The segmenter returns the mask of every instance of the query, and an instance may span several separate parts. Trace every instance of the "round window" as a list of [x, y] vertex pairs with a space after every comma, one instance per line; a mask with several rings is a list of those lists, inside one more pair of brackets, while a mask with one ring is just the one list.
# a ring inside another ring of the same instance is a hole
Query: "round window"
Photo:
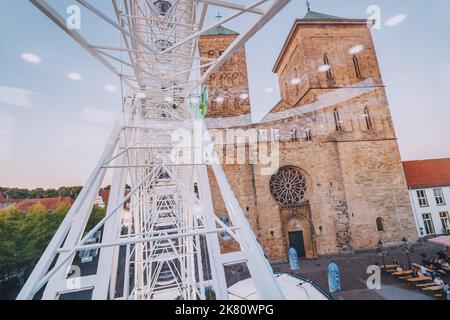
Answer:
[[300, 205], [304, 199], [306, 194], [307, 187], [307, 183], [305, 178], [301, 171], [297, 167], [287, 166], [279, 169], [277, 173], [272, 176], [270, 183], [270, 191], [273, 197], [278, 204], [283, 207], [294, 207]]

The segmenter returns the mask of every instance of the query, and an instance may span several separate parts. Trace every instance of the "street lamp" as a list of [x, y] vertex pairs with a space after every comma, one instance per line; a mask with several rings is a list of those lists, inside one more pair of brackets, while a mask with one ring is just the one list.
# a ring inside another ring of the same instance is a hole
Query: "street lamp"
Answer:
[[411, 269], [412, 268], [410, 258], [410, 252], [412, 251], [412, 247], [411, 246], [409, 242], [408, 244], [408, 240], [404, 237], [402, 240], [402, 244], [400, 245], [400, 249], [401, 253], [407, 256], [407, 258], [409, 269]]
[[388, 254], [386, 248], [385, 250], [383, 241], [379, 240], [379, 241], [376, 248], [376, 254], [382, 257], [382, 262], [384, 270], [386, 270], [385, 258], [387, 255]]

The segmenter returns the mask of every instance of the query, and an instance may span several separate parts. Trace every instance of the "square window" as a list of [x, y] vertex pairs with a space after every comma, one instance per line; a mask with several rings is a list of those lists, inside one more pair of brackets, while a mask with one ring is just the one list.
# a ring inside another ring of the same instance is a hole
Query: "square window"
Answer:
[[428, 206], [428, 202], [426, 196], [425, 190], [418, 190], [416, 191], [417, 195], [418, 201], [420, 207], [426, 207]]
[[445, 201], [442, 189], [440, 188], [435, 188], [437, 189], [433, 189], [434, 196], [436, 201], [436, 204], [439, 206], [445, 205]]

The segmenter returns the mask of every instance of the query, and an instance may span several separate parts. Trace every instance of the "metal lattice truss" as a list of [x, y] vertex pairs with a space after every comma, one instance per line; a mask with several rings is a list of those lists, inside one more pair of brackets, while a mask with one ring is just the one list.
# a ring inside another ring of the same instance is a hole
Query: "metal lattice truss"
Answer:
[[[77, 31], [68, 28], [63, 17], [44, 0], [29, 0], [91, 54], [119, 77], [132, 91], [124, 100], [124, 115], [113, 131], [98, 164], [19, 295], [17, 299], [58, 299], [84, 293], [91, 299], [206, 299], [206, 289], [211, 287], [218, 299], [228, 299], [225, 271], [227, 265], [246, 263], [260, 297], [264, 299], [282, 299], [283, 295], [275, 280], [272, 270], [245, 217], [217, 160], [210, 163], [231, 220], [231, 225], [225, 225], [214, 213], [206, 162], [202, 161], [181, 162], [176, 159], [183, 154], [195, 154], [202, 144], [178, 148], [173, 138], [174, 129], [208, 137], [204, 126], [193, 125], [203, 119], [190, 101], [203, 82], [238, 50], [279, 11], [287, 4], [289, 0], [260, 0], [247, 4], [216, 0], [201, 1], [185, 0], [160, 1], [150, 0], [112, 0], [112, 17], [84, 0], [76, 0], [79, 4], [123, 35], [120, 45], [98, 45], [91, 43]], [[199, 37], [209, 30], [245, 14], [257, 17], [255, 23], [246, 32], [239, 36], [219, 59], [200, 58], [198, 51]], [[106, 216], [91, 230], [86, 230], [96, 198], [107, 174], [111, 174], [112, 182]], [[209, 6], [231, 9], [234, 13], [213, 25], [205, 26], [205, 19]], [[76, 269], [81, 252], [99, 251], [96, 269], [89, 271]], [[240, 251], [224, 254], [220, 250], [218, 234], [227, 232], [240, 245]], [[201, 77], [199, 70], [206, 68], [206, 72]], [[92, 241], [101, 231], [101, 239]]]

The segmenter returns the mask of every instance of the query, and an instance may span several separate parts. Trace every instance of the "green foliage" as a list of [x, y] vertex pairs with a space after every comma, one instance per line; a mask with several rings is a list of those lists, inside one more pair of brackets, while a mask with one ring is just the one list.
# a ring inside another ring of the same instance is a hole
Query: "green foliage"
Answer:
[[33, 190], [14, 188], [1, 188], [0, 186], [0, 191], [4, 192], [4, 196], [10, 198], [23, 200], [24, 199], [37, 199], [59, 197], [59, 196], [66, 197], [70, 197], [75, 200], [81, 191], [82, 187], [77, 186], [75, 187], [62, 187], [57, 190], [55, 189], [51, 189], [45, 190], [41, 188], [33, 189]]
[[206, 300], [216, 300], [216, 296], [215, 291], [214, 291], [211, 289], [207, 289], [205, 294], [206, 298]]
[[[27, 212], [22, 212], [14, 207], [4, 210], [0, 210], [0, 279], [13, 272], [18, 272], [24, 270], [26, 274], [31, 271], [46, 248], [69, 210], [70, 210], [70, 205], [63, 203], [55, 211], [49, 212], [40, 204], [33, 205]], [[86, 231], [90, 231], [105, 215], [105, 210], [97, 206], [94, 206]]]
[[92, 213], [86, 227], [86, 231], [88, 232], [92, 230], [101, 220], [105, 217], [106, 211], [105, 209], [101, 208], [97, 205], [94, 205], [92, 212]]
[[33, 267], [47, 246], [67, 212], [62, 208], [57, 212], [49, 212], [40, 204], [35, 204], [26, 212], [22, 212], [14, 208], [0, 211], [0, 278], [12, 272], [16, 272], [24, 269], [28, 270]]

